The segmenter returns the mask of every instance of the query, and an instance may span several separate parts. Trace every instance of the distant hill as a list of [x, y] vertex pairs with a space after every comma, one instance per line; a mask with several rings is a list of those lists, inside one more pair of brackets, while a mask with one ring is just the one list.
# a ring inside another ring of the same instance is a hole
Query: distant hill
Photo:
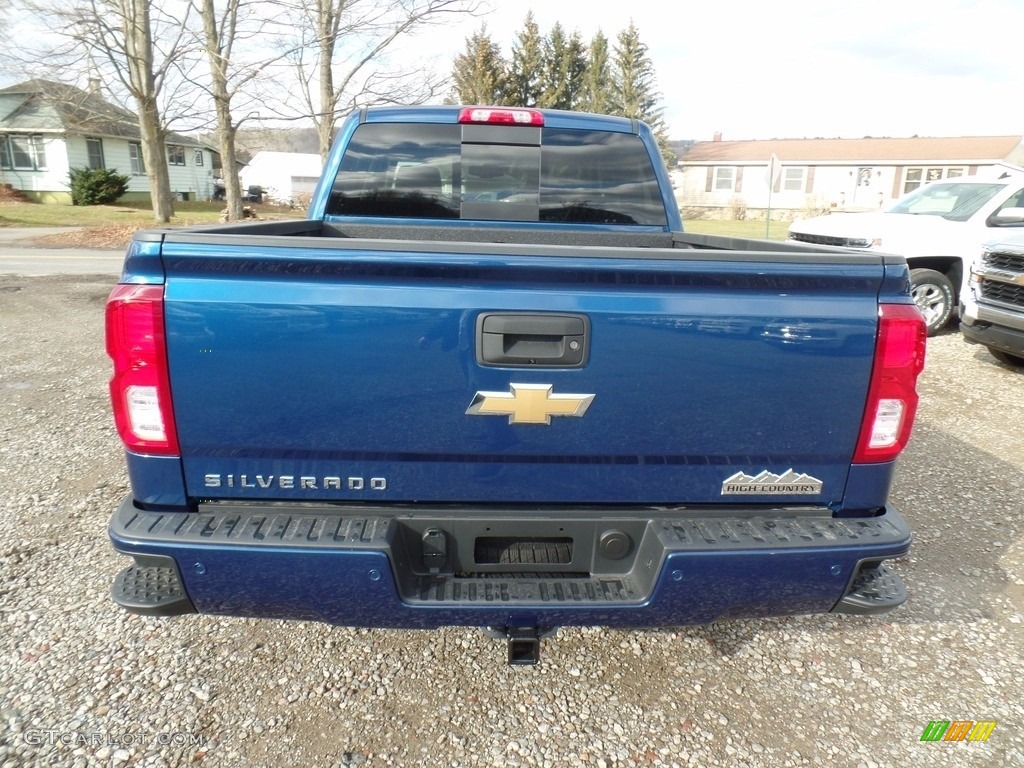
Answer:
[[[288, 152], [308, 154], [319, 154], [319, 144], [315, 128], [243, 128], [238, 131], [236, 137], [236, 147], [239, 161], [247, 163], [256, 152], [263, 151]], [[213, 148], [217, 147], [216, 133], [202, 135], [202, 140]]]
[[670, 140], [669, 143], [678, 158], [683, 156], [696, 141], [693, 139], [677, 139], [675, 140]]

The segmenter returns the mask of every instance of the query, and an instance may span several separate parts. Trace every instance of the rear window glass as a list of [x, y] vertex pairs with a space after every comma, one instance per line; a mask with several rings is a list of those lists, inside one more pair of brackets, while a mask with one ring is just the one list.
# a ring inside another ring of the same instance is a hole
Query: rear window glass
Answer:
[[494, 132], [495, 142], [487, 140], [488, 132], [475, 125], [465, 136], [461, 125], [401, 124], [364, 124], [356, 130], [343, 158], [328, 204], [327, 214], [382, 217], [512, 221], [535, 221], [664, 226], [668, 223], [651, 160], [638, 136], [611, 132], [545, 128], [519, 128]]

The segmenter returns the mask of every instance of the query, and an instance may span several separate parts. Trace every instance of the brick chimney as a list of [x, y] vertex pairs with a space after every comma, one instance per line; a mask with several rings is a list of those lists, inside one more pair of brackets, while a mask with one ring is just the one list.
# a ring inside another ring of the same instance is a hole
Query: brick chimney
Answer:
[[720, 132], [714, 132], [712, 141], [715, 142], [721, 142], [722, 140], [722, 133]]
[[90, 77], [88, 80], [88, 89], [91, 94], [100, 94], [101, 82], [100, 77]]

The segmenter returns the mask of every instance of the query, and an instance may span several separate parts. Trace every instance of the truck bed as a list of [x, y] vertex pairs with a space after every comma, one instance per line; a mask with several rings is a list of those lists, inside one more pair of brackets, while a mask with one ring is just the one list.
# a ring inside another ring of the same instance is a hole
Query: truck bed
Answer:
[[[446, 222], [444, 226], [424, 224], [360, 223], [311, 220], [296, 220], [208, 225], [189, 228], [186, 232], [178, 229], [152, 230], [136, 233], [137, 241], [203, 244], [240, 244], [256, 241], [261, 247], [275, 245], [291, 248], [299, 242], [306, 247], [335, 247], [334, 239], [395, 241], [427, 246], [431, 244], [493, 244], [498, 245], [591, 246], [599, 248], [725, 250], [735, 255], [748, 252], [786, 254], [793, 258], [813, 257], [827, 262], [831, 256], [846, 261], [852, 257], [861, 263], [882, 263], [885, 254], [801, 243], [678, 232], [647, 231], [643, 228], [608, 227], [602, 228], [515, 227], [454, 225]], [[228, 235], [230, 240], [220, 239], [219, 235]], [[634, 255], [645, 259], [643, 251]]]

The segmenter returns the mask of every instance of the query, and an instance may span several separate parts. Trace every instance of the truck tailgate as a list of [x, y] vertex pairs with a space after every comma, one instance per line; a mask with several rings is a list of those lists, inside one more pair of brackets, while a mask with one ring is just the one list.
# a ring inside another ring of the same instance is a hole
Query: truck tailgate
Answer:
[[[870, 379], [883, 265], [879, 259], [852, 254], [846, 262], [780, 253], [747, 254], [651, 249], [641, 258], [618, 256], [606, 248], [549, 249], [512, 245], [501, 258], [452, 247], [452, 254], [418, 254], [414, 244], [346, 250], [342, 239], [336, 247], [245, 248], [164, 242], [165, 309], [172, 396], [187, 492], [194, 499], [536, 504], [791, 504], [823, 506], [843, 499]], [[579, 340], [581, 360], [547, 361], [545, 327], [559, 327], [569, 317], [564, 343]], [[513, 354], [513, 362], [482, 362], [482, 315], [497, 317], [498, 348]]]

